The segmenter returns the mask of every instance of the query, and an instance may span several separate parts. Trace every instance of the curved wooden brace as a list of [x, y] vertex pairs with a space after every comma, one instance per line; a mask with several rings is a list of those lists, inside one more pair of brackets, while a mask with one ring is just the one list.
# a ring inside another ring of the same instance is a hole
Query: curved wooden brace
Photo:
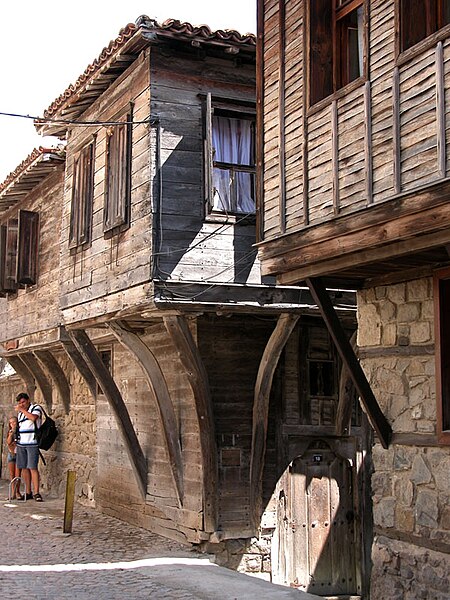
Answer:
[[217, 490], [218, 474], [217, 451], [215, 439], [215, 430], [211, 399], [207, 374], [197, 346], [185, 319], [179, 316], [168, 316], [163, 319], [166, 329], [170, 335], [178, 353], [193, 391], [200, 435], [200, 440], [203, 480], [204, 528], [206, 532], [214, 532], [217, 528]]
[[259, 520], [262, 513], [262, 483], [266, 445], [270, 393], [274, 374], [282, 351], [300, 316], [291, 314], [280, 314], [277, 324], [268, 341], [261, 360], [256, 381], [254, 398], [251, 455], [250, 462], [250, 506], [252, 526], [256, 529], [259, 525]]
[[67, 332], [64, 327], [60, 327], [60, 342], [64, 350], [72, 363], [86, 382], [94, 399], [97, 397], [97, 385], [95, 377], [92, 373], [81, 354], [78, 350], [73, 342], [69, 337]]
[[[339, 400], [336, 415], [336, 421], [335, 428], [337, 436], [341, 436], [349, 433], [350, 420], [352, 415], [352, 403], [354, 396], [354, 387], [350, 372], [345, 363], [343, 363], [340, 376], [339, 385]], [[354, 352], [356, 349], [356, 339], [357, 335], [355, 330], [349, 341]]]
[[35, 350], [33, 353], [46, 369], [58, 391], [64, 408], [65, 414], [69, 414], [70, 406], [70, 387], [64, 372], [58, 362], [49, 350]]
[[24, 362], [20, 358], [17, 354], [16, 356], [9, 356], [5, 357], [7, 361], [21, 378], [25, 384], [27, 393], [33, 402], [36, 386], [35, 380], [33, 374]]
[[20, 355], [20, 358], [31, 372], [40, 389], [45, 403], [50, 411], [52, 410], [52, 386], [46, 374], [40, 365], [36, 357], [31, 352]]
[[145, 499], [147, 490], [147, 467], [146, 460], [141, 447], [132, 423], [127, 409], [120, 392], [108, 370], [103, 363], [92, 342], [84, 330], [67, 331], [70, 337], [95, 377], [98, 384], [101, 388], [111, 407], [115, 416], [118, 427], [124, 439], [125, 447], [143, 499]]
[[178, 503], [181, 509], [183, 502], [183, 464], [181, 447], [178, 434], [179, 428], [167, 384], [158, 362], [152, 352], [136, 333], [130, 331], [122, 321], [115, 321], [107, 324], [116, 338], [135, 358], [147, 376], [147, 380], [157, 404], [162, 427], [164, 440], [177, 496]]

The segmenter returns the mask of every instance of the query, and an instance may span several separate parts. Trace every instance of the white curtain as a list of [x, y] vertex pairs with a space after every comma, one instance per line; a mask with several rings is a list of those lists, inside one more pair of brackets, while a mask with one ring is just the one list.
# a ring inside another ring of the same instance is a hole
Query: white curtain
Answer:
[[[251, 121], [244, 119], [231, 118], [214, 115], [212, 121], [212, 133], [213, 161], [235, 165], [242, 165], [251, 167], [252, 132]], [[213, 209], [228, 212], [255, 213], [255, 202], [252, 196], [252, 174], [244, 172], [233, 172], [229, 169], [214, 167], [213, 174]], [[233, 184], [235, 191], [235, 198], [232, 192]]]

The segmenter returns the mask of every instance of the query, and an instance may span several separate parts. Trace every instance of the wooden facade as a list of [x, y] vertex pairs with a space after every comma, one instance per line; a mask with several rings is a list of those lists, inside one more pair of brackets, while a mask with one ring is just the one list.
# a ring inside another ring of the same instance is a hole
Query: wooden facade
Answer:
[[[372, 598], [446, 597], [449, 588], [433, 579], [431, 563], [446, 573], [450, 567], [450, 535], [448, 521], [448, 478], [441, 473], [448, 469], [450, 413], [446, 301], [448, 297], [450, 221], [449, 194], [449, 78], [450, 24], [447, 2], [410, 2], [398, 0], [258, 0], [258, 35], [257, 98], [261, 131], [259, 136], [260, 192], [258, 232], [258, 253], [264, 274], [276, 276], [279, 284], [308, 284], [377, 433], [374, 446], [372, 580], [366, 571], [366, 593]], [[327, 300], [326, 285], [358, 290], [358, 317], [357, 352], [370, 386], [340, 332], [337, 318]], [[305, 579], [312, 564], [300, 552], [297, 562], [284, 564], [283, 571]], [[309, 452], [292, 463], [292, 470], [314, 468]], [[327, 563], [335, 538], [328, 536], [320, 557]], [[330, 593], [318, 559], [313, 576], [322, 579], [323, 595]], [[337, 471], [322, 472], [332, 486], [344, 476]], [[280, 494], [279, 514], [283, 515], [289, 502]], [[309, 497], [296, 513], [304, 520]], [[288, 533], [278, 538], [281, 548], [290, 543]], [[368, 523], [363, 538], [371, 543], [372, 528]], [[411, 556], [416, 557], [409, 575], [404, 568]], [[426, 477], [417, 478], [418, 463], [424, 466]], [[432, 505], [433, 519], [422, 518]], [[326, 494], [311, 484], [311, 494]], [[316, 543], [306, 535], [304, 545]], [[430, 539], [439, 539], [439, 545], [429, 544]], [[354, 559], [345, 557], [347, 567]], [[299, 494], [291, 484], [291, 493]]]
[[[180, 541], [206, 545], [208, 550], [228, 554], [227, 565], [249, 562], [257, 546], [261, 573], [306, 588], [308, 583], [292, 570], [281, 568], [267, 541], [277, 538], [280, 555], [297, 551], [303, 542], [292, 528], [284, 538], [277, 525], [276, 494], [287, 493], [297, 474], [289, 471], [292, 461], [319, 454], [327, 463], [332, 453], [344, 474], [334, 496], [324, 499], [323, 511], [330, 510], [339, 493], [353, 507], [358, 523], [365, 518], [369, 462], [362, 468], [368, 450], [365, 420], [354, 414], [355, 393], [308, 287], [277, 287], [273, 277], [263, 277], [256, 251], [255, 176], [255, 145], [260, 134], [255, 126], [255, 37], [172, 21], [160, 25], [145, 17], [126, 27], [69, 89], [53, 102], [36, 126], [39, 131], [66, 139], [64, 158], [52, 157], [56, 169], [37, 182], [28, 163], [11, 176], [8, 186], [18, 194], [0, 215], [0, 225], [19, 210], [40, 212], [37, 282], [23, 284], [0, 298], [2, 356], [15, 368], [16, 376], [2, 383], [4, 415], [10, 410], [16, 386], [23, 385], [54, 414], [62, 430], [43, 471], [44, 491], [58, 489], [63, 469], [77, 470], [77, 500]], [[231, 157], [216, 146], [211, 130], [221, 121], [233, 120], [242, 142], [252, 137], [247, 158]], [[341, 314], [346, 340], [355, 328], [355, 293], [331, 291], [332, 303]], [[355, 541], [358, 557], [364, 555], [361, 527], [347, 522], [342, 535]], [[356, 593], [361, 589], [363, 568], [355, 563], [345, 589]], [[322, 571], [338, 580], [342, 573], [328, 562]], [[234, 539], [241, 540], [238, 560], [232, 555]], [[251, 546], [262, 530], [267, 540]], [[0, 188], [0, 208], [8, 193]], [[218, 182], [218, 175], [228, 180], [224, 188]]]

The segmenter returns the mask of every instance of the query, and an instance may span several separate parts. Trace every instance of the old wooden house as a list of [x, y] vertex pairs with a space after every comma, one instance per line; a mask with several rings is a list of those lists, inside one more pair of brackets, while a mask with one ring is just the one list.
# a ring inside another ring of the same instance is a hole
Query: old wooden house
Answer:
[[[450, 123], [450, 4], [444, 0], [413, 2], [398, 0], [258, 0], [259, 63], [257, 69], [261, 132], [259, 140], [261, 204], [259, 226], [259, 255], [264, 275], [275, 275], [280, 284], [307, 284], [319, 304], [328, 328], [357, 388], [363, 405], [376, 432], [372, 454], [374, 472], [372, 476], [373, 524], [371, 599], [433, 598], [442, 600], [449, 595], [450, 549], [450, 411], [448, 317], [450, 269], [449, 139]], [[358, 315], [357, 361], [329, 301], [324, 285], [357, 290]], [[323, 559], [307, 571], [303, 557], [285, 570], [287, 583], [299, 576], [307, 590], [312, 581], [325, 577], [322, 564], [339, 563], [341, 556], [322, 553]], [[324, 537], [337, 509], [336, 505], [315, 524]], [[330, 472], [329, 485], [336, 486], [337, 476]], [[362, 585], [369, 591], [369, 570]], [[347, 592], [358, 593], [356, 585]]]
[[[362, 527], [354, 527], [353, 506], [358, 504], [358, 519], [367, 518], [367, 471], [363, 464], [368, 442], [366, 420], [355, 404], [355, 394], [307, 287], [274, 285], [274, 277], [262, 277], [256, 247], [256, 175], [255, 36], [200, 27], [171, 20], [161, 24], [143, 16], [123, 30], [77, 80], [52, 103], [35, 127], [65, 141], [65, 155], [42, 151], [26, 160], [0, 188], [2, 245], [1, 352], [18, 374], [0, 381], [2, 411], [6, 417], [19, 387], [25, 387], [54, 414], [62, 431], [43, 468], [44, 492], [61, 490], [67, 468], [77, 471], [77, 500], [153, 531], [215, 551], [223, 563], [281, 578], [278, 574], [299, 550], [285, 524], [294, 518], [283, 502], [289, 485], [306, 512], [308, 536], [317, 516], [306, 484], [311, 463], [338, 474], [351, 493], [341, 511], [343, 527], [337, 527], [334, 553], [353, 529], [356, 546], [363, 552]], [[354, 292], [329, 292], [349, 337], [355, 329]], [[318, 485], [315, 492], [334, 502], [340, 492]], [[31, 232], [21, 247], [21, 221], [26, 215]], [[335, 436], [336, 414], [344, 430], [353, 432], [343, 440]], [[339, 412], [339, 396], [347, 397], [350, 414]], [[18, 263], [10, 263], [18, 248]], [[330, 467], [330, 455], [340, 455]], [[355, 566], [347, 577], [357, 578]]]

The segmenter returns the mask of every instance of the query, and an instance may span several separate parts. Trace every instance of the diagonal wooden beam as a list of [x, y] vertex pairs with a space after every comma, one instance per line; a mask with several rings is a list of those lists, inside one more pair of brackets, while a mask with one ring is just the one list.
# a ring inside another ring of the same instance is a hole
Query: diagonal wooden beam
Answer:
[[23, 381], [24, 382], [29, 396], [32, 401], [34, 400], [34, 397], [36, 386], [35, 380], [33, 374], [20, 358], [20, 355], [11, 356], [13, 355], [5, 357], [7, 361], [13, 368]]
[[185, 318], [178, 316], [168, 316], [163, 318], [165, 326], [173, 341], [183, 365], [194, 395], [197, 418], [200, 435], [200, 443], [203, 479], [204, 527], [206, 532], [213, 532], [217, 530], [218, 496], [217, 498], [218, 472], [217, 453], [213, 413], [207, 373], [198, 349]]
[[84, 359], [69, 336], [64, 327], [60, 327], [60, 342], [65, 352], [88, 386], [93, 398], [97, 398], [97, 385], [95, 377], [92, 373]]
[[331, 302], [330, 298], [324, 285], [320, 278], [307, 278], [306, 282], [314, 299], [318, 306], [332, 338], [344, 364], [347, 368], [367, 414], [370, 422], [377, 434], [384, 448], [388, 448], [392, 435], [392, 429], [380, 408], [362, 368], [348, 340]]
[[84, 330], [68, 331], [68, 334], [94, 375], [98, 384], [106, 397], [115, 416], [118, 427], [123, 437], [126, 450], [142, 496], [145, 500], [147, 489], [147, 467], [146, 460], [122, 396], [110, 373], [102, 361], [94, 345]]
[[[350, 419], [352, 415], [354, 395], [354, 386], [347, 366], [343, 363], [341, 370], [339, 385], [339, 400], [336, 415], [335, 431], [337, 436], [342, 436], [349, 432]], [[351, 347], [355, 352], [356, 344], [356, 330], [352, 335], [349, 341]]]
[[58, 391], [66, 414], [69, 414], [70, 406], [70, 387], [64, 372], [58, 362], [49, 350], [35, 350], [33, 353], [42, 364], [50, 376]]
[[50, 411], [52, 408], [52, 386], [46, 374], [40, 365], [36, 357], [30, 352], [20, 354], [20, 358], [32, 373], [37, 384], [41, 391], [44, 401]]
[[299, 315], [281, 314], [278, 319], [276, 326], [269, 339], [260, 362], [255, 386], [253, 412], [252, 438], [250, 464], [250, 505], [252, 525], [257, 529], [262, 512], [262, 484], [268, 424], [269, 404], [270, 394], [274, 373], [285, 345], [291, 334], [299, 318]]
[[129, 330], [124, 322], [116, 321], [107, 324], [118, 341], [134, 356], [146, 375], [149, 386], [152, 391], [157, 404], [166, 448], [179, 506], [183, 506], [183, 464], [181, 447], [179, 437], [179, 428], [167, 384], [158, 362], [152, 352], [136, 333]]

